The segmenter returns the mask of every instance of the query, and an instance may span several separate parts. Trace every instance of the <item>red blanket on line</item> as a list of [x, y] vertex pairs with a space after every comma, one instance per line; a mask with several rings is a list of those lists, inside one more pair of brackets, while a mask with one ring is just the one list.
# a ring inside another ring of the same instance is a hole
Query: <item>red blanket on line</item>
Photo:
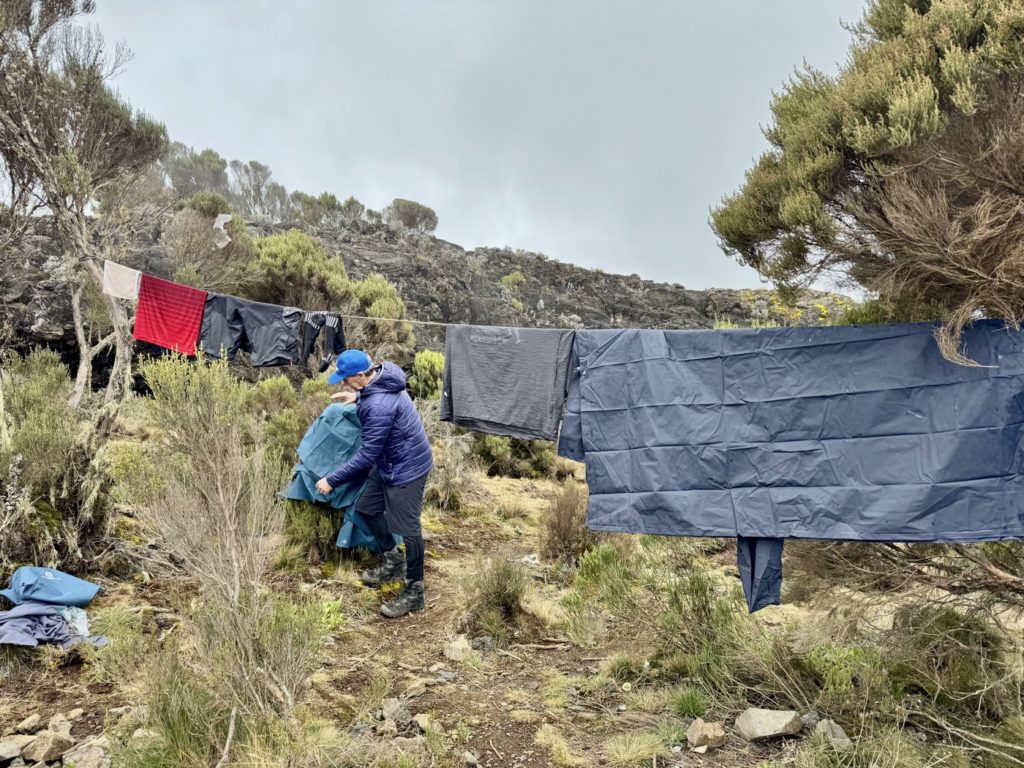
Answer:
[[134, 329], [134, 338], [188, 355], [194, 355], [208, 292], [165, 280], [143, 273], [140, 283], [137, 314]]

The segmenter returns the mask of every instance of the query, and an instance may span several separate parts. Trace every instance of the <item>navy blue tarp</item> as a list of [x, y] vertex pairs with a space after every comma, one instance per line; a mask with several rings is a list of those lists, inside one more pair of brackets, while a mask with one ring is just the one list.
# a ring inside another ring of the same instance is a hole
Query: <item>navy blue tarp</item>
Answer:
[[960, 542], [1024, 538], [1024, 454], [1021, 443], [1024, 408], [1024, 333], [1004, 329], [1002, 322], [984, 320], [965, 333], [966, 353], [985, 367], [964, 367], [943, 360], [934, 341], [932, 324], [700, 331], [605, 330], [576, 332], [577, 372], [571, 382], [558, 453], [585, 461], [590, 492], [588, 526], [597, 530], [677, 535], [925, 542]]

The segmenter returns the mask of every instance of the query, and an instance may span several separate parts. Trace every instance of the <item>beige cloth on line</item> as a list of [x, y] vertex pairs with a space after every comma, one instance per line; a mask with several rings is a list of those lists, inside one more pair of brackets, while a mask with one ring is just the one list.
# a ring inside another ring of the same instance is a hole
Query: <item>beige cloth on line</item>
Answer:
[[103, 293], [122, 299], [138, 299], [141, 276], [140, 271], [106, 260], [103, 269]]

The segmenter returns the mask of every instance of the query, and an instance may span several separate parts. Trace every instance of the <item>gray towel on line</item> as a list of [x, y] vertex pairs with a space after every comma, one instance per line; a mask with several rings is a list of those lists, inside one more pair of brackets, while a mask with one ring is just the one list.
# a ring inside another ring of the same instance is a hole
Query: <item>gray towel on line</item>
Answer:
[[526, 439], [556, 440], [558, 435], [575, 332], [555, 329], [532, 329], [460, 325], [448, 325], [446, 332], [446, 350], [440, 418], [474, 431]]

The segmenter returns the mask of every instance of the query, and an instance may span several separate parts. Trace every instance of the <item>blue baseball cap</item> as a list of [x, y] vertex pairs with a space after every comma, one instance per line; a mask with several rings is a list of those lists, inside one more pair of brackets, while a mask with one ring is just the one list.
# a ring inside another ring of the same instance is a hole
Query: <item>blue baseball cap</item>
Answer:
[[328, 375], [328, 384], [335, 385], [342, 383], [345, 378], [367, 371], [372, 367], [371, 359], [364, 351], [356, 349], [349, 349], [338, 355], [336, 363], [336, 371]]

